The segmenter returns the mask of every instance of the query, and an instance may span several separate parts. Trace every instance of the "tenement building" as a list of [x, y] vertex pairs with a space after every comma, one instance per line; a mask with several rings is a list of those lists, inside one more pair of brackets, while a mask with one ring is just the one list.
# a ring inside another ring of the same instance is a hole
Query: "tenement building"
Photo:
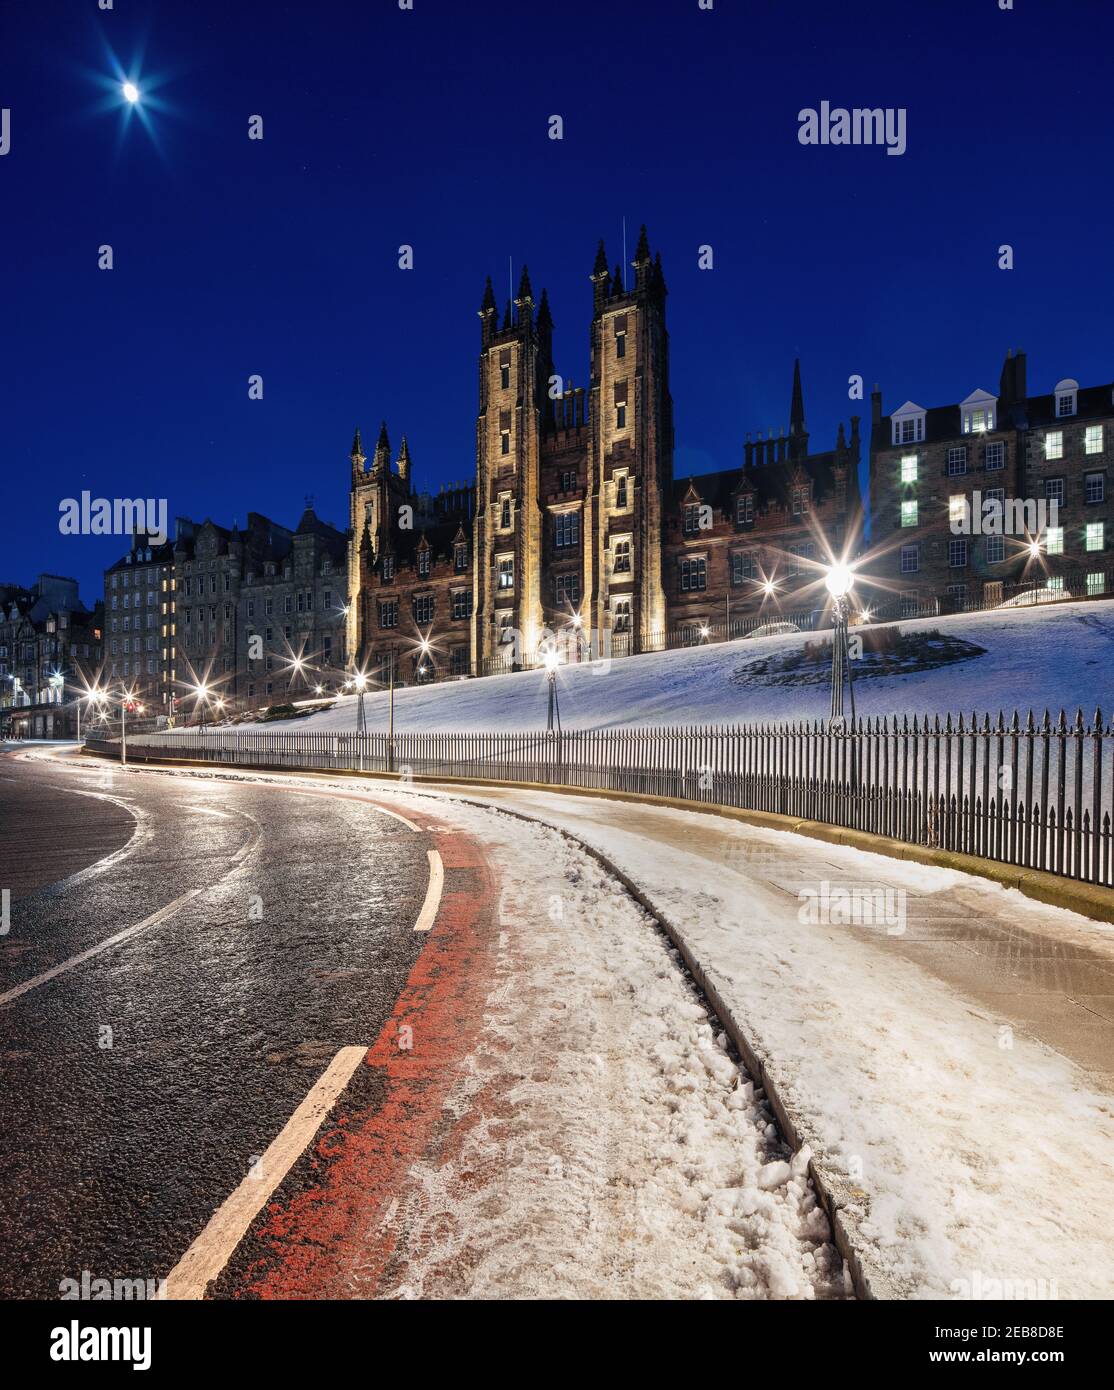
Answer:
[[200, 525], [180, 517], [174, 544], [174, 580], [177, 604], [177, 684], [187, 715], [198, 701], [189, 692], [202, 687], [234, 709], [251, 708], [308, 696], [317, 684], [334, 688], [342, 680], [345, 663], [345, 535], [317, 518], [309, 499], [298, 527], [293, 531], [256, 512], [248, 513], [246, 529], [222, 527], [208, 519]]
[[129, 551], [104, 572], [105, 641], [104, 680], [128, 689], [149, 714], [170, 714], [176, 683], [174, 545], [168, 541], [160, 543], [144, 533], [133, 534]]
[[473, 481], [432, 498], [415, 492], [406, 440], [393, 464], [385, 425], [369, 466], [358, 433], [351, 452], [348, 645], [354, 663], [374, 673], [395, 668], [404, 678], [485, 672], [535, 663], [549, 634], [574, 631], [589, 650], [642, 651], [694, 639], [712, 622], [736, 622], [792, 604], [797, 587], [817, 588], [817, 563], [857, 542], [860, 514], [858, 420], [829, 452], [810, 454], [799, 369], [795, 369], [788, 433], [748, 440], [738, 467], [678, 481], [673, 476], [674, 434], [664, 272], [643, 227], [627, 281], [619, 265], [611, 271], [601, 242], [592, 271], [588, 369], [582, 386], [558, 369], [554, 353], [554, 323], [545, 290], [536, 302], [527, 269], [501, 317], [489, 279], [480, 306], [479, 392]]
[[77, 726], [76, 692], [94, 683], [102, 661], [103, 611], [99, 603], [89, 611], [79, 598], [77, 580], [43, 573], [32, 587], [0, 583], [0, 732], [20, 737], [46, 738], [72, 736]]
[[948, 611], [1031, 599], [1034, 586], [1055, 595], [1082, 597], [1109, 592], [1108, 553], [1111, 520], [1107, 477], [1114, 440], [1114, 391], [1109, 383], [1083, 388], [1072, 378], [1061, 379], [1049, 394], [1028, 395], [1025, 353], [1010, 351], [1005, 358], [996, 395], [978, 387], [957, 403], [926, 408], [910, 400], [889, 415], [883, 414], [881, 391], [873, 392], [870, 473], [872, 528], [870, 572], [889, 593], [899, 595], [904, 611]]

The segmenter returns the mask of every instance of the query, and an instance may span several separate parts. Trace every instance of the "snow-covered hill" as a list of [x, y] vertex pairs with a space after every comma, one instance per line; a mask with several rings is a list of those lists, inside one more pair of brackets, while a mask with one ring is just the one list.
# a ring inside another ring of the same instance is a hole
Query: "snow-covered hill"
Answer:
[[[1108, 717], [1114, 704], [1114, 602], [1085, 602], [903, 622], [873, 629], [854, 629], [852, 635], [864, 634], [865, 650], [854, 664], [857, 711], [871, 714], [972, 712], [1082, 708], [1090, 718], [1098, 705]], [[560, 668], [560, 717], [565, 728], [711, 723], [827, 717], [829, 706], [827, 633], [740, 640], [718, 645], [624, 658], [591, 666]], [[545, 727], [547, 678], [541, 670], [399, 690], [396, 694], [397, 730], [504, 730]], [[356, 697], [342, 697], [330, 711], [265, 728], [353, 730], [356, 722]], [[387, 695], [376, 691], [366, 697], [369, 729], [387, 727]], [[872, 653], [872, 642], [889, 648]]]

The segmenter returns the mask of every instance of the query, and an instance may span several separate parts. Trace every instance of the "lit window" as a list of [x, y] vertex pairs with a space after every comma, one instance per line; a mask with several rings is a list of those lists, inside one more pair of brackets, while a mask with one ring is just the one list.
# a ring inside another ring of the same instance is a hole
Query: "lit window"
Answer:
[[1049, 577], [1046, 581], [1046, 590], [1053, 592], [1062, 592], [1064, 588], [1064, 581], [1062, 576]]
[[964, 494], [954, 494], [949, 497], [949, 523], [965, 522], [967, 514], [967, 500]]
[[1045, 435], [1045, 458], [1049, 460], [1063, 459], [1063, 436], [1062, 431], [1048, 431]]
[[918, 481], [918, 461], [916, 455], [906, 455], [901, 458], [901, 483], [906, 484], [912, 484]]
[[1103, 449], [1103, 425], [1094, 425], [1086, 427], [1085, 436], [1084, 452], [1089, 455], [1101, 453]]
[[498, 569], [498, 588], [503, 589], [510, 589], [514, 587], [514, 561], [512, 556], [500, 558]]
[[568, 548], [577, 546], [579, 542], [579, 524], [580, 520], [578, 512], [569, 511], [555, 514], [554, 520], [555, 528], [555, 547], [560, 548]]
[[1045, 547], [1046, 554], [1064, 554], [1064, 532], [1062, 526], [1048, 527], [1045, 533]]
[[1085, 550], [1090, 552], [1103, 550], [1105, 545], [1104, 536], [1105, 527], [1102, 521], [1087, 524], [1085, 534]]
[[918, 525], [918, 502], [914, 499], [901, 502], [901, 523], [902, 527], [910, 527]]
[[1106, 576], [1104, 572], [1093, 572], [1087, 574], [1086, 581], [1086, 590], [1088, 595], [1091, 596], [1102, 594], [1106, 592]]

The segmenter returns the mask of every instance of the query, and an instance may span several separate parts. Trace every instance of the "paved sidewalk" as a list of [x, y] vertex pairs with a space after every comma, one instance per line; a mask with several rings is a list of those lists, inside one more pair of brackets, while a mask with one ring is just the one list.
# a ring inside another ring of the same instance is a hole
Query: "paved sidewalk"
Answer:
[[[1114, 1295], [1114, 1252], [1107, 1237], [1114, 1194], [1114, 929], [959, 872], [916, 865], [704, 814], [592, 798], [488, 787], [444, 787], [435, 792], [462, 794], [547, 820], [602, 850], [637, 883], [683, 937], [759, 1054], [841, 1198], [856, 1208], [849, 1218], [869, 1252], [874, 1286], [887, 1295], [952, 1297], [993, 1278], [1066, 1297]], [[854, 889], [879, 890], [902, 908], [899, 935], [890, 921], [847, 926], [823, 913], [824, 895]], [[808, 892], [816, 894], [822, 911], [808, 918]]]

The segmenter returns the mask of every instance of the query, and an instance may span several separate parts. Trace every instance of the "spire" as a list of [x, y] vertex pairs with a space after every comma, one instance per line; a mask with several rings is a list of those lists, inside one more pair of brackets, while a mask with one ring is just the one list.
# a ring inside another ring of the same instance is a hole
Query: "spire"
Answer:
[[400, 480], [408, 484], [411, 470], [411, 459], [407, 439], [403, 434], [400, 446], [400, 451], [397, 463]]
[[548, 328], [552, 327], [552, 317], [548, 301], [547, 290], [543, 287], [538, 313], [538, 326]]
[[805, 458], [808, 453], [808, 443], [809, 435], [806, 429], [799, 359], [795, 358], [791, 406], [789, 436], [789, 458], [794, 461]]
[[361, 435], [358, 425], [355, 430], [354, 438], [350, 455], [354, 472], [361, 471], [366, 458], [362, 451]]
[[639, 239], [636, 250], [633, 264], [637, 266], [642, 263], [648, 263], [651, 259], [650, 250], [646, 226], [642, 224]]
[[528, 267], [524, 264], [517, 295], [516, 296], [516, 303], [527, 301], [532, 301], [533, 298], [531, 285], [528, 272]]
[[621, 266], [618, 262], [615, 267], [611, 292], [614, 296], [624, 293], [624, 288], [621, 270]]
[[667, 289], [664, 277], [661, 255], [660, 250], [656, 254], [651, 279], [651, 286], [655, 293], [663, 296], [667, 293]]
[[390, 455], [389, 439], [386, 425], [383, 421], [375, 449], [372, 472], [378, 474], [389, 471]]
[[593, 278], [598, 275], [606, 275], [608, 271], [608, 264], [603, 238], [599, 243], [592, 274]]
[[803, 433], [805, 425], [803, 398], [799, 358], [794, 361], [794, 368], [790, 422], [790, 434], [795, 435]]
[[506, 303], [504, 318], [502, 326], [502, 331], [507, 331], [512, 327], [511, 304], [509, 298]]
[[496, 311], [496, 303], [491, 278], [489, 274], [486, 278], [485, 287], [480, 311], [481, 315]]

